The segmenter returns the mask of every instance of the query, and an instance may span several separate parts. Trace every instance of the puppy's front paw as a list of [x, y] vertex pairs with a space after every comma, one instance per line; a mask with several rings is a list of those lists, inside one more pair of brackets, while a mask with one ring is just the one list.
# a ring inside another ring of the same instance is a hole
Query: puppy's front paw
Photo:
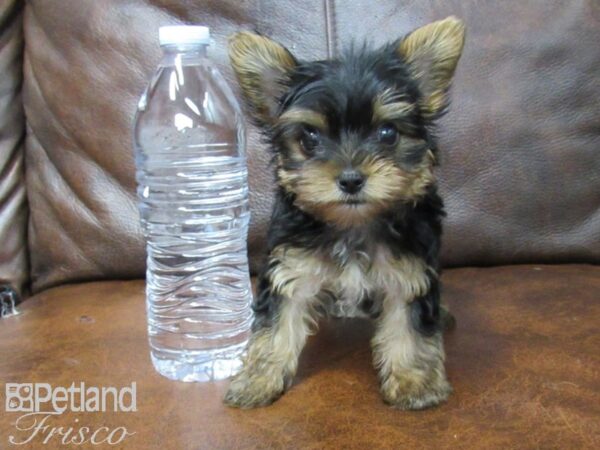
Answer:
[[396, 408], [404, 410], [420, 410], [435, 406], [447, 400], [452, 390], [451, 386], [446, 379], [444, 374], [434, 371], [425, 374], [421, 371], [411, 370], [407, 370], [401, 372], [388, 374], [382, 381], [381, 386], [381, 391], [383, 399], [386, 403]]
[[272, 403], [276, 400], [284, 393], [286, 385], [284, 376], [273, 372], [259, 373], [249, 373], [243, 371], [233, 378], [223, 401], [229, 406], [241, 408], [252, 408], [266, 406]]

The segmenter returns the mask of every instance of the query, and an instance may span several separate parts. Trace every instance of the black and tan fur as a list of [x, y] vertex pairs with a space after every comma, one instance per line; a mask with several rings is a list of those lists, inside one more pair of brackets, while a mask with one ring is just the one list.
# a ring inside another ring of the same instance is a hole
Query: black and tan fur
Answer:
[[439, 254], [443, 205], [436, 188], [433, 170], [438, 152], [433, 133], [434, 122], [447, 108], [450, 82], [463, 47], [464, 26], [453, 17], [427, 25], [378, 50], [354, 48], [335, 60], [308, 62], [298, 61], [287, 49], [265, 37], [245, 32], [234, 35], [230, 42], [230, 56], [251, 117], [261, 127], [272, 149], [278, 187], [268, 239], [269, 258], [259, 278], [258, 294], [254, 304], [255, 320], [243, 369], [232, 381], [224, 401], [230, 405], [247, 408], [271, 404], [289, 387], [296, 372], [299, 355], [309, 334], [315, 331], [319, 317], [326, 312], [344, 316], [369, 315], [377, 321], [377, 330], [372, 341], [375, 365], [379, 371], [383, 400], [401, 409], [422, 409], [445, 401], [451, 390], [445, 372], [441, 331], [443, 314], [439, 297]]

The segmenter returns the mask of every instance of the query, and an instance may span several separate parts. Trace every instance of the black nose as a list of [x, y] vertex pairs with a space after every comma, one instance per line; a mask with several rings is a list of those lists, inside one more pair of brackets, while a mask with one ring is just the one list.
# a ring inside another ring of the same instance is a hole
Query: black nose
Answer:
[[363, 175], [359, 172], [355, 170], [345, 170], [338, 176], [337, 183], [338, 185], [343, 192], [350, 194], [356, 194], [361, 190], [364, 185], [365, 179]]

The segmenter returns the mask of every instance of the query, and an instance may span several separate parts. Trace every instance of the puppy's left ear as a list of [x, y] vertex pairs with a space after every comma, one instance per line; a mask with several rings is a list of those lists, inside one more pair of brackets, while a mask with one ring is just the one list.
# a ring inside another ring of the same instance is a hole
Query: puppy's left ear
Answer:
[[445, 19], [428, 24], [414, 31], [399, 41], [396, 51], [409, 66], [413, 78], [417, 81], [422, 97], [420, 106], [425, 117], [432, 119], [442, 113], [448, 105], [448, 98], [447, 94], [450, 84], [464, 45], [465, 29], [464, 23], [455, 17], [451, 16]]
[[297, 66], [297, 61], [285, 47], [263, 36], [247, 32], [239, 32], [229, 38], [229, 56], [247, 106], [252, 117], [258, 126], [268, 126], [274, 121], [278, 105], [278, 101], [285, 90], [290, 73]]

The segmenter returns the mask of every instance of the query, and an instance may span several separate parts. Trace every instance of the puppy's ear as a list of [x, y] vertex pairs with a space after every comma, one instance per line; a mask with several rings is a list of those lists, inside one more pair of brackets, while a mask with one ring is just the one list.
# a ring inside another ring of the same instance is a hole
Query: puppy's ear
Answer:
[[289, 79], [290, 72], [296, 67], [297, 62], [290, 52], [279, 44], [265, 37], [247, 32], [240, 32], [232, 36], [229, 40], [229, 55], [246, 103], [253, 118], [259, 126], [269, 125], [273, 122], [278, 105], [278, 101], [286, 88], [286, 83]]
[[396, 51], [409, 66], [412, 76], [417, 82], [422, 95], [421, 106], [424, 115], [429, 118], [434, 118], [445, 110], [448, 105], [447, 92], [464, 45], [465, 28], [463, 22], [452, 16], [443, 20], [434, 22], [417, 29], [399, 41]]

